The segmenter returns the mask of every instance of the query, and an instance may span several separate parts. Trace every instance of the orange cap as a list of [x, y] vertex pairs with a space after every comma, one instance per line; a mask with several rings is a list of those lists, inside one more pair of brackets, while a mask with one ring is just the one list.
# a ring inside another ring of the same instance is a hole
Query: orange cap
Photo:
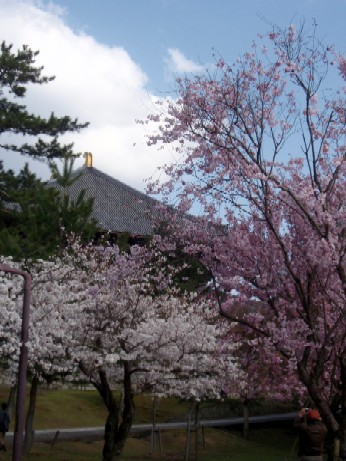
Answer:
[[319, 414], [318, 410], [310, 409], [307, 414], [308, 419], [311, 420], [321, 420], [320, 414]]

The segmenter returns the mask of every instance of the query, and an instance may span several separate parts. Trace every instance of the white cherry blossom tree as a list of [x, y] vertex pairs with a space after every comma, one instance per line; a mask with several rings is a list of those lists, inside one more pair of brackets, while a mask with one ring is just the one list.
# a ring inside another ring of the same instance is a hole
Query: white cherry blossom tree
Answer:
[[[72, 372], [75, 363], [69, 359], [67, 352], [70, 339], [66, 327], [69, 316], [69, 309], [75, 302], [74, 293], [70, 286], [73, 281], [70, 275], [74, 268], [63, 260], [57, 259], [53, 261], [40, 261], [33, 262], [25, 268], [31, 273], [32, 279], [29, 336], [28, 374], [31, 379], [30, 399], [25, 426], [25, 438], [24, 443], [25, 451], [30, 451], [33, 441], [33, 425], [38, 384], [42, 381], [50, 382], [58, 380]], [[13, 381], [18, 367], [23, 288], [21, 278], [6, 274], [0, 278], [1, 320], [1, 329], [0, 333], [2, 349], [1, 356], [5, 361], [8, 379]], [[3, 258], [2, 261], [11, 266], [21, 268], [23, 263], [13, 261], [9, 258]]]
[[[219, 396], [225, 379], [232, 380], [238, 373], [231, 347], [228, 342], [223, 356], [219, 354], [221, 337], [225, 332], [219, 320], [215, 317], [206, 301], [202, 302], [195, 294], [185, 294], [175, 287], [170, 276], [171, 268], [164, 257], [146, 248], [132, 247], [130, 254], [120, 253], [118, 248], [75, 247], [75, 254], [79, 256], [75, 273], [77, 285], [79, 279], [81, 295], [71, 323], [75, 338], [71, 351], [81, 370], [100, 393], [108, 410], [108, 415], [105, 428], [104, 461], [113, 461], [123, 448], [131, 427], [135, 410], [134, 395], [140, 392], [152, 390], [164, 395], [179, 395], [186, 398], [200, 399], [208, 395]], [[120, 390], [123, 401], [117, 400], [113, 392], [114, 388]]]

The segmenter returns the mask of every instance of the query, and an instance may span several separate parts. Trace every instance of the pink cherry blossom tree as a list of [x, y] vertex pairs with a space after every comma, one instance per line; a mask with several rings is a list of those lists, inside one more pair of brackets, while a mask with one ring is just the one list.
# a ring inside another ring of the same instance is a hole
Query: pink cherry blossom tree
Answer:
[[[216, 58], [216, 67], [197, 77], [178, 80], [178, 99], [161, 106], [148, 122], [157, 124], [157, 132], [149, 137], [149, 144], [174, 149], [176, 162], [163, 168], [169, 180], [163, 184], [153, 181], [149, 190], [174, 198], [183, 211], [199, 212], [200, 219], [187, 219], [185, 223], [169, 221], [172, 233], [170, 248], [175, 243], [187, 253], [196, 255], [209, 272], [221, 315], [238, 324], [248, 335], [247, 344], [258, 353], [268, 353], [283, 365], [290, 380], [277, 380], [277, 392], [286, 392], [286, 387], [300, 383], [321, 413], [331, 433], [341, 440], [341, 449], [346, 455], [346, 274], [345, 258], [346, 136], [345, 87], [339, 76], [346, 77], [346, 60], [317, 39], [315, 26], [308, 30], [290, 25], [287, 30], [273, 29], [232, 65], [227, 65], [222, 58]], [[341, 408], [341, 417], [337, 418], [332, 408], [336, 401]], [[246, 309], [250, 302], [256, 308]]]

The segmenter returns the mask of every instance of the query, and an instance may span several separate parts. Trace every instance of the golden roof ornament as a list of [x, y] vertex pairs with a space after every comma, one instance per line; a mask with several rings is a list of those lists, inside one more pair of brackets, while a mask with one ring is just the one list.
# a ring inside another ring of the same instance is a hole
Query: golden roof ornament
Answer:
[[93, 161], [92, 157], [92, 153], [88, 152], [85, 152], [83, 156], [85, 159], [85, 166], [89, 168], [90, 168], [94, 165], [92, 165]]

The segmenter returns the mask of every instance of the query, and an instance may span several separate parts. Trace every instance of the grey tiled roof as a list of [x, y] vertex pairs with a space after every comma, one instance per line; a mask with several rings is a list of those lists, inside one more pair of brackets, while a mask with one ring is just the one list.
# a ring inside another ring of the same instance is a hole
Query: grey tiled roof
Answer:
[[[153, 227], [152, 220], [155, 209], [159, 202], [95, 168], [84, 166], [74, 172], [75, 177], [79, 175], [73, 184], [65, 188], [71, 198], [76, 200], [80, 192], [85, 189], [85, 198], [91, 197], [94, 199], [93, 212], [93, 216], [98, 223], [100, 230], [118, 232], [127, 232], [133, 235], [149, 235], [153, 233]], [[48, 186], [55, 187], [62, 189], [53, 179], [47, 183]]]
[[7, 202], [5, 201], [1, 203], [1, 204], [5, 210], [9, 211], [20, 212], [21, 210], [21, 208], [19, 204], [15, 202]]

